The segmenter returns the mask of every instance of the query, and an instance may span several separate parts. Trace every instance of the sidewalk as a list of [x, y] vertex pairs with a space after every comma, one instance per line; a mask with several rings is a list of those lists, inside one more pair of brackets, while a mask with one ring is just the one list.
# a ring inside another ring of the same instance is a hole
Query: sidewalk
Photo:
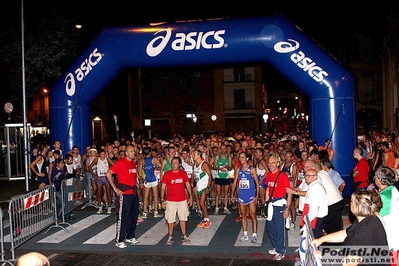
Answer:
[[8, 213], [8, 210], [10, 199], [14, 196], [25, 194], [31, 191], [32, 191], [36, 190], [38, 185], [36, 180], [32, 180], [30, 179], [28, 183], [29, 187], [29, 191], [26, 190], [26, 181], [24, 180], [0, 180], [0, 207], [1, 207], [3, 211], [4, 217], [7, 217]]

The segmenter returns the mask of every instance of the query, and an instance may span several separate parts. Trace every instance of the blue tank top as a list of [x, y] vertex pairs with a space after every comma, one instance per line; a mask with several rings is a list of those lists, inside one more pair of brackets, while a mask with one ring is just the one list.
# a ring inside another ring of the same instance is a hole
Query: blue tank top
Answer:
[[157, 180], [154, 172], [155, 168], [155, 165], [152, 164], [152, 161], [153, 157], [145, 157], [144, 159], [144, 163], [143, 170], [145, 174], [145, 178], [147, 182], [154, 182]]
[[242, 166], [240, 166], [238, 176], [239, 183], [238, 186], [238, 197], [240, 202], [246, 204], [250, 202], [255, 198], [256, 194], [256, 184], [251, 174], [251, 172], [252, 166], [249, 165], [246, 171], [243, 171]]

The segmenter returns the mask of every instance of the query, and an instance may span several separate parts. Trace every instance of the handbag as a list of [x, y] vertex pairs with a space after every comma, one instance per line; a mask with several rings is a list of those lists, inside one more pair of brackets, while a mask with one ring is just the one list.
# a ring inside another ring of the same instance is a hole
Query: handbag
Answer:
[[270, 195], [269, 196], [269, 200], [265, 202], [264, 206], [264, 210], [263, 210], [266, 217], [268, 216], [268, 209], [270, 201], [271, 197], [272, 198], [277, 182], [278, 179], [282, 171], [280, 171], [277, 176], [275, 181]]

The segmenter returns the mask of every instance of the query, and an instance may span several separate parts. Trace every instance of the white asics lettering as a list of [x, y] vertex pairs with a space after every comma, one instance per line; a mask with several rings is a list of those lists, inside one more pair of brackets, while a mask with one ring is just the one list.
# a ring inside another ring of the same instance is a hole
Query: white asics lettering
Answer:
[[89, 54], [88, 58], [83, 61], [80, 65], [74, 72], [74, 74], [72, 73], [68, 73], [64, 80], [65, 87], [67, 95], [72, 96], [73, 96], [76, 90], [76, 84], [75, 77], [77, 81], [82, 81], [90, 72], [101, 60], [103, 56], [102, 54], [98, 52], [98, 48], [95, 48], [92, 53]]
[[[304, 71], [317, 82], [322, 82], [324, 78], [328, 76], [329, 74], [316, 64], [314, 60], [308, 57], [302, 51], [296, 52], [298, 53], [293, 53], [290, 57], [291, 61]], [[289, 53], [293, 52], [300, 47], [300, 43], [292, 39], [288, 39], [289, 42], [285, 41], [279, 42], [274, 45], [274, 50], [279, 53]]]
[[[221, 35], [225, 34], [225, 30], [220, 30], [216, 31], [200, 32], [180, 33], [176, 33], [174, 39], [171, 44], [171, 48], [175, 51], [191, 50], [204, 48], [205, 49], [217, 49], [223, 47], [224, 43], [224, 39]], [[147, 46], [146, 51], [149, 56], [154, 57], [160, 54], [164, 49], [168, 43], [171, 38], [172, 33], [172, 29], [163, 29], [158, 31], [153, 35], [156, 35], [162, 32], [166, 32], [165, 36], [160, 35], [156, 37], [149, 42]]]

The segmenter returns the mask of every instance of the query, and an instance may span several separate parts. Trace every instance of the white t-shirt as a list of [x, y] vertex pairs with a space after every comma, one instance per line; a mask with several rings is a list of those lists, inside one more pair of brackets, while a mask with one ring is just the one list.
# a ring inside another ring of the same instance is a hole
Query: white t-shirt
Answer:
[[321, 218], [325, 217], [328, 213], [328, 208], [326, 191], [323, 186], [319, 181], [317, 178], [316, 180], [311, 183], [308, 187], [308, 188], [305, 199], [305, 204], [309, 204], [309, 210], [308, 214], [310, 221], [314, 220], [317, 216], [317, 218]]
[[320, 170], [318, 173], [318, 179], [325, 189], [327, 194], [328, 206], [329, 206], [338, 202], [343, 199], [343, 198], [341, 194], [331, 178], [328, 173], [324, 170]]

